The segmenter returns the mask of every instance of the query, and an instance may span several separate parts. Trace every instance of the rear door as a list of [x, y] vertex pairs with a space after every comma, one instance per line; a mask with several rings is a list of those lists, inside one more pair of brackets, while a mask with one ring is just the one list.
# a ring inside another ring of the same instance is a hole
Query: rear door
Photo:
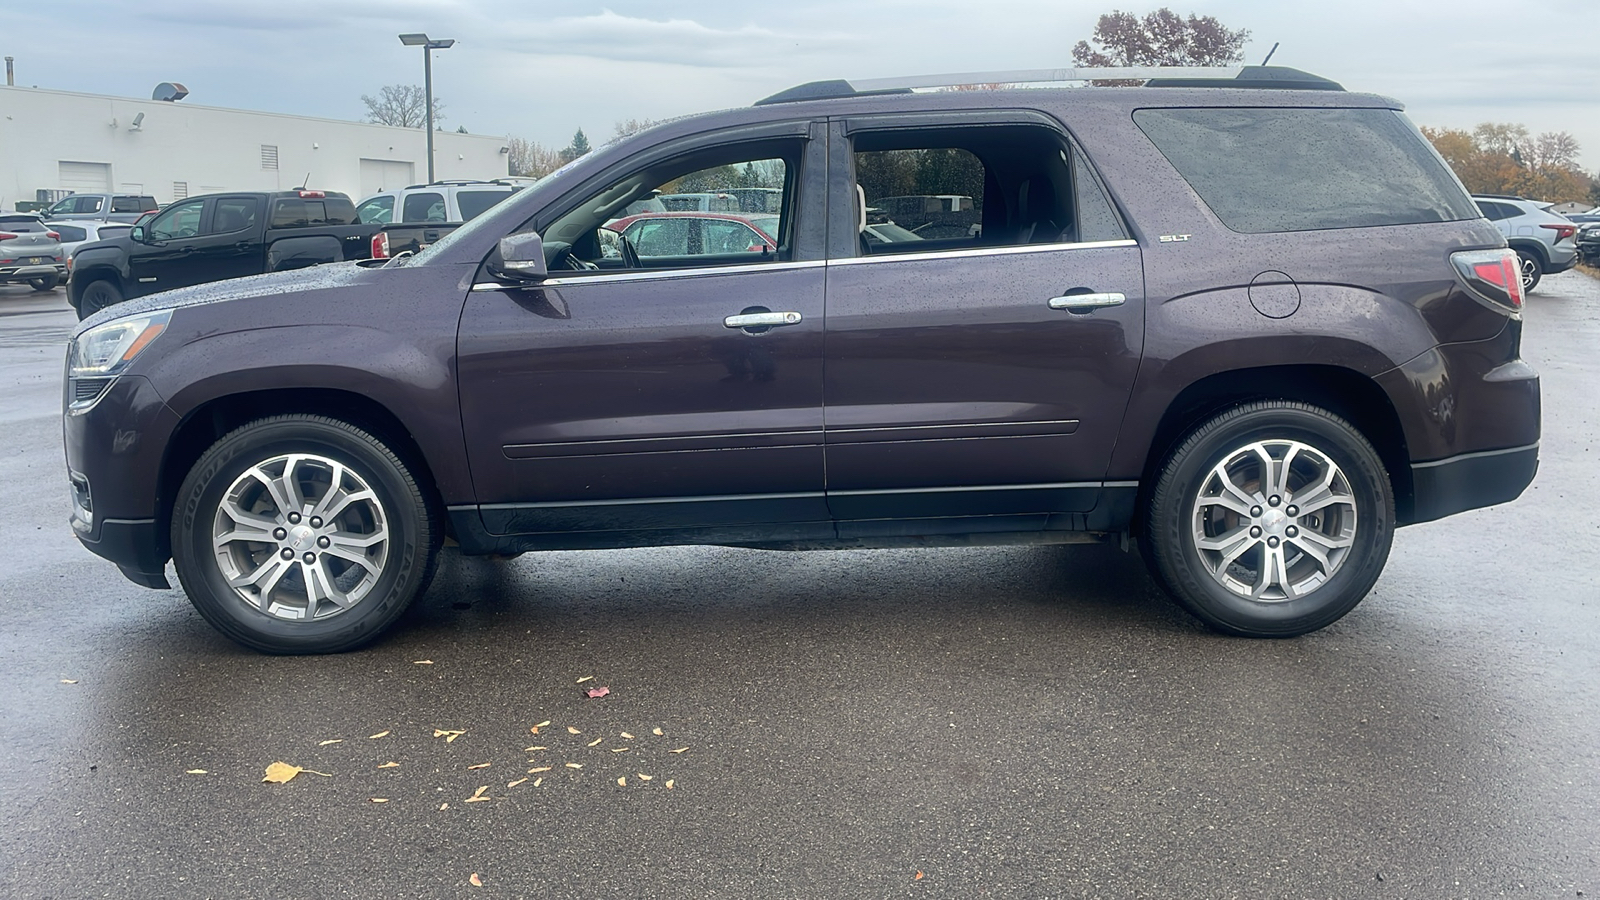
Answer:
[[[832, 122], [827, 349], [825, 366], [827, 495], [842, 537], [1083, 527], [1083, 515], [1097, 504], [1142, 349], [1143, 281], [1140, 254], [1083, 155], [1053, 121], [1008, 112], [1005, 117], [886, 117]], [[864, 237], [865, 226], [895, 224], [874, 199], [910, 195], [972, 197], [972, 204], [942, 237], [923, 238], [903, 227], [878, 231], [903, 237], [893, 243]]]

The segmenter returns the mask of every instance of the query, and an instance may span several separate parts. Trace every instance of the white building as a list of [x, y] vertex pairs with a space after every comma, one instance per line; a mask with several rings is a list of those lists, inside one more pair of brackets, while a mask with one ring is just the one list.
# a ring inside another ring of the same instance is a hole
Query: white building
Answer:
[[[300, 187], [346, 192], [356, 201], [372, 193], [427, 180], [424, 130], [194, 105], [181, 101], [145, 100], [31, 88], [0, 86], [0, 209], [12, 210], [17, 202], [51, 198], [38, 192], [123, 192], [153, 195], [162, 205], [189, 195], [234, 190], [279, 190]], [[493, 178], [508, 175], [507, 142], [503, 138], [439, 131], [435, 133], [435, 178]]]

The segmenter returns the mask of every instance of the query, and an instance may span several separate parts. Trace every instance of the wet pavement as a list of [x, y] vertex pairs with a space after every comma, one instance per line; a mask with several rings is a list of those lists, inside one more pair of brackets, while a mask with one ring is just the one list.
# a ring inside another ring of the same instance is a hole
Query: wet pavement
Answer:
[[[1547, 278], [1531, 298], [1523, 354], [1544, 374], [1545, 428], [1540, 476], [1519, 502], [1399, 531], [1388, 568], [1370, 597], [1342, 622], [1301, 640], [1249, 641], [1213, 636], [1161, 597], [1134, 557], [1105, 546], [789, 554], [709, 548], [534, 554], [506, 564], [449, 557], [430, 593], [384, 642], [331, 658], [272, 658], [241, 650], [210, 630], [179, 593], [138, 589], [71, 539], [57, 415], [63, 338], [74, 321], [61, 296], [0, 287], [0, 719], [0, 897], [127, 897], [1037, 897], [1556, 898], [1600, 893], [1600, 482], [1595, 437], [1600, 420], [1600, 281], [1570, 272]], [[274, 760], [314, 769], [281, 786], [260, 781]]]

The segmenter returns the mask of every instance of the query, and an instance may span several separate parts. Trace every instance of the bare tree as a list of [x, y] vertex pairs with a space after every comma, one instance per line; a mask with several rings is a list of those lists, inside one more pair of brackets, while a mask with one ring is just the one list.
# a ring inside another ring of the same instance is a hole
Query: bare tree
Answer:
[[513, 137], [508, 139], [509, 155], [509, 171], [511, 175], [541, 178], [560, 167], [562, 160], [559, 151], [520, 137]]
[[1093, 48], [1088, 41], [1079, 41], [1072, 50], [1073, 61], [1079, 66], [1094, 67], [1166, 66], [1219, 66], [1240, 63], [1243, 59], [1243, 46], [1251, 33], [1246, 29], [1230, 30], [1214, 17], [1199, 17], [1191, 13], [1186, 19], [1163, 7], [1140, 18], [1134, 14], [1116, 10], [1098, 20], [1092, 39], [1099, 49]]
[[[426, 92], [422, 86], [397, 84], [381, 87], [378, 97], [362, 95], [361, 99], [368, 109], [368, 121], [379, 124], [420, 129], [426, 125]], [[433, 117], [436, 124], [444, 119], [444, 104], [436, 96], [433, 101]]]
[[613, 140], [621, 139], [660, 124], [663, 120], [644, 118], [630, 118], [615, 123], [614, 128]]

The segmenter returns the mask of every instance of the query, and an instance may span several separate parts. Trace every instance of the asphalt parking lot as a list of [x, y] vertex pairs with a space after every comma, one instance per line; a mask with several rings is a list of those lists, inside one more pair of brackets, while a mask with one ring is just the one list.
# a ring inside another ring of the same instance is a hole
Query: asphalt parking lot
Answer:
[[[1326, 631], [1286, 642], [1218, 638], [1172, 607], [1145, 576], [1137, 558], [1104, 546], [783, 554], [706, 547], [529, 555], [508, 563], [449, 557], [429, 594], [388, 639], [359, 653], [282, 659], [242, 651], [211, 630], [178, 592], [138, 589], [71, 538], [58, 416], [63, 339], [75, 321], [62, 296], [0, 286], [0, 722], [0, 894], [9, 897], [750, 897], [1460, 898], [1597, 896], [1600, 886], [1600, 481], [1594, 443], [1600, 420], [1600, 281], [1570, 272], [1547, 278], [1530, 298], [1523, 355], [1543, 372], [1545, 425], [1540, 476], [1518, 502], [1400, 531], [1388, 569], [1362, 607]], [[277, 760], [308, 769], [286, 784], [262, 783], [264, 768]]]

